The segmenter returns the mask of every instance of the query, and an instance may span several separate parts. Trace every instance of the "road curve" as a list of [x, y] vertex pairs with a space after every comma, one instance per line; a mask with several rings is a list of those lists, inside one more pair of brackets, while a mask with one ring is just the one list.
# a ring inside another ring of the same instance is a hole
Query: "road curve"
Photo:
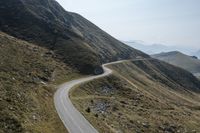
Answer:
[[112, 70], [106, 67], [106, 65], [119, 63], [124, 61], [115, 61], [117, 62], [108, 63], [103, 65], [104, 73], [100, 75], [92, 76], [84, 78], [73, 80], [63, 84], [59, 86], [57, 91], [54, 96], [54, 103], [58, 114], [63, 123], [67, 129], [69, 133], [98, 133], [98, 132], [85, 118], [73, 105], [69, 97], [69, 93], [70, 89], [76, 85], [102, 77], [106, 76], [112, 73]]

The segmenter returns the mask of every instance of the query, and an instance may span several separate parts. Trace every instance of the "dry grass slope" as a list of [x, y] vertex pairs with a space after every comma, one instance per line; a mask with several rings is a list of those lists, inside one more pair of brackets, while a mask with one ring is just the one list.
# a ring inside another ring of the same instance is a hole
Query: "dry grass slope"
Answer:
[[56, 90], [54, 85], [75, 78], [79, 76], [76, 71], [71, 68], [65, 64], [54, 58], [55, 54], [51, 51], [17, 39], [0, 32], [0, 97], [0, 132], [11, 133], [20, 133], [24, 132], [35, 133], [39, 133], [43, 132], [48, 133], [53, 133], [57, 132], [62, 133], [67, 132], [65, 128], [59, 118], [54, 107], [53, 98], [54, 93]]
[[188, 71], [189, 71], [194, 74], [200, 73], [200, 60], [193, 57], [191, 57], [182, 53], [174, 51], [175, 52], [170, 52], [158, 54], [151, 56], [153, 57], [160, 60], [164, 61], [171, 64], [182, 68]]
[[[70, 96], [74, 104], [83, 114], [101, 133], [108, 132], [112, 133], [116, 132], [135, 133], [147, 133], [145, 132], [153, 133], [158, 132], [162, 133], [166, 132], [171, 133], [181, 133], [185, 132], [196, 133], [200, 132], [199, 124], [200, 122], [200, 94], [194, 91], [199, 89], [196, 82], [189, 81], [186, 77], [185, 81], [190, 82], [190, 85], [177, 83], [175, 79], [170, 78], [171, 75], [166, 75], [172, 68], [176, 70], [173, 66], [154, 60], [148, 61], [128, 61], [118, 64], [108, 66], [116, 72], [113, 75], [83, 84], [75, 88], [70, 92]], [[180, 71], [184, 75], [188, 73], [178, 68], [176, 73], [179, 77]], [[160, 70], [164, 67], [167, 70]]]

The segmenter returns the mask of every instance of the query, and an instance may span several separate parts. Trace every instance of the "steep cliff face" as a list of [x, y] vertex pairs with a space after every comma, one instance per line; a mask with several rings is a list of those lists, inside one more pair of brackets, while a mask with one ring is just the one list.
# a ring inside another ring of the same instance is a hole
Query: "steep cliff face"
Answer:
[[78, 14], [65, 11], [56, 1], [52, 0], [0, 0], [0, 12], [1, 16], [0, 21], [0, 30], [5, 32], [16, 37], [36, 44], [53, 50], [57, 53], [59, 57], [63, 59], [66, 63], [76, 67], [80, 71], [87, 74], [89, 73], [93, 73], [95, 68], [98, 68], [102, 63], [116, 60], [120, 59], [124, 59], [133, 58], [139, 56], [147, 57], [147, 55], [124, 44], [120, 42], [93, 24], [89, 21]]

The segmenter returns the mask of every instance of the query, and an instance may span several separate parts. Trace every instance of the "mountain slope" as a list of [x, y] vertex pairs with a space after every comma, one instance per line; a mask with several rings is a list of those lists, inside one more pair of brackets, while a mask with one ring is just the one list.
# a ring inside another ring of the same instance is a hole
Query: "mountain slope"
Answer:
[[[102, 72], [101, 65], [102, 63], [116, 60], [134, 58], [139, 56], [149, 58], [149, 56], [118, 41], [78, 14], [67, 12], [54, 0], [0, 0], [0, 30], [8, 34], [0, 33], [0, 58], [0, 83], [0, 91], [1, 95], [0, 102], [0, 132], [45, 132], [49, 133], [60, 132], [66, 132], [55, 111], [52, 100], [55, 89], [54, 85], [63, 81], [81, 77], [80, 72], [87, 74], [93, 73], [98, 74]], [[78, 101], [77, 108], [87, 115], [90, 111], [91, 107], [97, 107], [95, 112], [88, 115], [94, 119], [94, 123], [101, 128], [101, 124], [110, 129], [116, 129], [112, 126], [119, 126], [118, 130], [128, 128], [124, 130], [135, 129], [148, 128], [145, 119], [151, 112], [158, 111], [156, 115], [164, 113], [157, 123], [152, 123], [152, 130], [167, 129], [174, 130], [179, 125], [171, 126], [169, 122], [175, 123], [181, 121], [179, 117], [175, 115], [178, 113], [186, 121], [190, 120], [188, 125], [183, 122], [180, 128], [181, 132], [184, 126], [191, 130], [191, 123], [195, 129], [199, 122], [198, 112], [199, 108], [198, 101], [199, 103], [199, 82], [192, 74], [177, 67], [158, 61], [146, 60], [148, 61], [129, 62], [126, 64], [113, 67], [117, 75], [102, 79], [104, 81], [96, 81], [80, 90], [76, 92], [74, 99]], [[95, 122], [99, 117], [101, 123], [95, 123]], [[162, 122], [161, 127], [157, 127], [158, 122]], [[133, 85], [135, 81], [140, 89]], [[155, 120], [157, 117], [153, 117], [148, 120]], [[111, 109], [107, 114], [106, 110], [107, 108]], [[173, 91], [174, 97], [170, 95]], [[181, 112], [182, 107], [186, 109]], [[110, 125], [110, 121], [115, 123]], [[171, 111], [174, 115], [170, 116]], [[160, 106], [157, 108], [158, 102]]]
[[108, 66], [110, 68], [116, 72], [113, 75], [92, 81], [78, 86], [71, 91], [71, 98], [74, 104], [91, 123], [95, 126], [97, 130], [103, 133], [106, 132], [113, 133], [117, 132], [130, 133], [130, 132], [135, 133], [155, 133], [160, 132], [162, 133], [167, 132], [171, 133], [186, 132], [200, 132], [199, 122], [200, 124], [200, 82], [190, 73], [182, 69], [158, 60], [147, 59], [145, 60], [138, 60], [126, 61]]
[[196, 56], [200, 59], [200, 50], [195, 53], [193, 54]]
[[93, 73], [96, 68], [99, 73], [103, 70], [99, 68], [102, 63], [116, 60], [120, 59], [124, 59], [131, 58], [138, 56], [142, 56], [147, 57], [147, 55], [124, 44], [115, 39], [84, 18], [77, 14], [65, 11], [55, 0], [1, 0], [0, 3], [0, 30], [19, 38], [27, 41], [32, 42], [38, 45], [43, 46], [56, 52], [66, 63], [76, 67], [80, 72], [88, 74]]
[[152, 57], [158, 59], [162, 60], [171, 64], [185, 69], [186, 70], [187, 70], [194, 74], [200, 73], [200, 60], [197, 59], [192, 57], [176, 51], [172, 52], [162, 53], [160, 54], [152, 55]]
[[28, 132], [32, 133], [41, 132], [51, 133], [60, 132], [66, 132], [66, 130], [58, 116], [55, 109], [53, 99], [54, 92], [56, 91], [54, 85], [75, 78], [79, 77], [78, 72], [73, 69], [65, 64], [61, 61], [56, 59], [53, 52], [35, 45], [31, 44], [8, 35], [4, 33], [0, 32], [0, 98], [0, 133], [19, 133]]

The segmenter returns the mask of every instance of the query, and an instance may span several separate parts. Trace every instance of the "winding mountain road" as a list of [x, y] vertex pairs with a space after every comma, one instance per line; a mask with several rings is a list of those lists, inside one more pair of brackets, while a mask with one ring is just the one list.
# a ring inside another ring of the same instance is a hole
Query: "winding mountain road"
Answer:
[[70, 81], [59, 86], [57, 91], [54, 96], [54, 103], [58, 114], [63, 123], [68, 130], [69, 133], [98, 133], [98, 132], [85, 118], [74, 106], [71, 101], [69, 97], [69, 93], [70, 89], [76, 85], [99, 78], [106, 76], [107, 76], [112, 73], [112, 70], [106, 67], [106, 65], [115, 64], [122, 62], [124, 61], [122, 60], [123, 61], [118, 61], [110, 63], [105, 64], [102, 66], [104, 70], [104, 73], [100, 75], [92, 76], [84, 78], [78, 79], [71, 81]]

